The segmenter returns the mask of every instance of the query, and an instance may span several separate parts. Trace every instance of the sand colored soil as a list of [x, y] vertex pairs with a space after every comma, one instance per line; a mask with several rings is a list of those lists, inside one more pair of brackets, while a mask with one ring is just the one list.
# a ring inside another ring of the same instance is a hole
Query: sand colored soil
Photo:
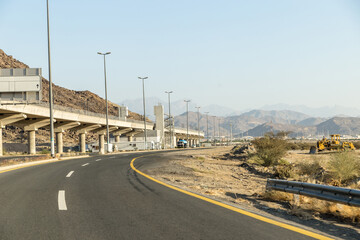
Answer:
[[[301, 199], [293, 199], [293, 196], [278, 194], [278, 201], [274, 200], [274, 195], [271, 200], [265, 188], [267, 178], [273, 177], [271, 170], [260, 166], [249, 165], [242, 159], [237, 159], [228, 154], [232, 147], [218, 147], [216, 148], [178, 151], [164, 154], [169, 161], [160, 167], [147, 170], [146, 173], [160, 180], [183, 189], [198, 193], [218, 200], [226, 202], [256, 213], [274, 218], [280, 217], [282, 220], [296, 222], [307, 225], [312, 228], [316, 225], [317, 230], [328, 232], [329, 227], [336, 229], [337, 235], [345, 239], [356, 239], [359, 235], [359, 229], [356, 224], [350, 222], [344, 223], [334, 216], [325, 218], [319, 214], [297, 207], [296, 201], [302, 203], [308, 201], [301, 197]], [[296, 162], [305, 161], [314, 157], [302, 151], [294, 151], [287, 154], [286, 159], [291, 162]], [[318, 158], [328, 158], [328, 155], [323, 156], [317, 155]], [[319, 205], [326, 204], [319, 200]]]

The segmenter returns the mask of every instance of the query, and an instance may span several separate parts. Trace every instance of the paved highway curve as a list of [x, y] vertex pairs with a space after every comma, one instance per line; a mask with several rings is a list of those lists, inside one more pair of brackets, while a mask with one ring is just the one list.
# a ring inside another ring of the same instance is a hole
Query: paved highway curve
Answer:
[[329, 239], [310, 232], [309, 236], [272, 224], [257, 219], [183, 193], [153, 181], [134, 171], [130, 165], [133, 158], [140, 157], [134, 161], [134, 167], [140, 171], [150, 167], [156, 167], [159, 161], [167, 161], [161, 157], [161, 153], [152, 154], [144, 153], [128, 153], [115, 155], [97, 156], [38, 165], [0, 173], [0, 239], [97, 239], [167, 239], [277, 239], [311, 239], [316, 238]]

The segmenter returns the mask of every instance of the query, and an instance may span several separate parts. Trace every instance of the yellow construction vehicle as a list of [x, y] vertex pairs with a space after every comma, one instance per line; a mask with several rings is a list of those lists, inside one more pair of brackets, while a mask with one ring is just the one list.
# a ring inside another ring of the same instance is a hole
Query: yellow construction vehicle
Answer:
[[349, 142], [342, 142], [340, 139], [340, 135], [338, 134], [329, 135], [331, 136], [331, 139], [328, 139], [324, 137], [323, 139], [318, 141], [317, 144], [316, 148], [311, 146], [310, 153], [315, 153], [317, 148], [317, 151], [332, 150], [343, 150], [347, 149], [351, 150], [355, 150], [353, 143]]

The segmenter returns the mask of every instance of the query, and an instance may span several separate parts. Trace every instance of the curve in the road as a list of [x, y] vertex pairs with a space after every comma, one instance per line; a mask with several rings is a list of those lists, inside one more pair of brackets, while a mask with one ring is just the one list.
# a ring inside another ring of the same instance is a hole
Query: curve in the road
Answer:
[[145, 156], [140, 156], [132, 159], [130, 163], [131, 168], [136, 172], [141, 175], [157, 183], [177, 191], [188, 195], [202, 200], [222, 207], [241, 214], [254, 218], [258, 220], [272, 224], [292, 231], [297, 232], [302, 234], [316, 239], [327, 240], [332, 240], [332, 238], [327, 237], [310, 231], [306, 230], [287, 224], [280, 222], [243, 210], [214, 200], [194, 193], [190, 192], [168, 184], [158, 180], [146, 174], [135, 168], [134, 164], [135, 160]]

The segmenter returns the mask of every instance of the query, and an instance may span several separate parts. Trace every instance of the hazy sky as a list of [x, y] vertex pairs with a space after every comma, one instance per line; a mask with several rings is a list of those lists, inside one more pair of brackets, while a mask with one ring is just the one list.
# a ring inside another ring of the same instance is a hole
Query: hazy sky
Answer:
[[[53, 83], [75, 90], [90, 90], [104, 97], [103, 60], [97, 51], [112, 51], [107, 58], [109, 100], [115, 102], [142, 97], [141, 83], [137, 76], [148, 76], [146, 83], [146, 96], [156, 96], [166, 100], [165, 90], [174, 90], [173, 99], [190, 99], [202, 105], [219, 104], [239, 110], [277, 103], [300, 104], [317, 107], [334, 104], [355, 107], [359, 106], [360, 76], [360, 0], [300, 0], [204, 1], [134, 0], [128, 1], [112, 0], [64, 0], [58, 1], [50, 0]], [[47, 76], [46, 0], [0, 0], [0, 48], [32, 67], [43, 67], [43, 76]]]

